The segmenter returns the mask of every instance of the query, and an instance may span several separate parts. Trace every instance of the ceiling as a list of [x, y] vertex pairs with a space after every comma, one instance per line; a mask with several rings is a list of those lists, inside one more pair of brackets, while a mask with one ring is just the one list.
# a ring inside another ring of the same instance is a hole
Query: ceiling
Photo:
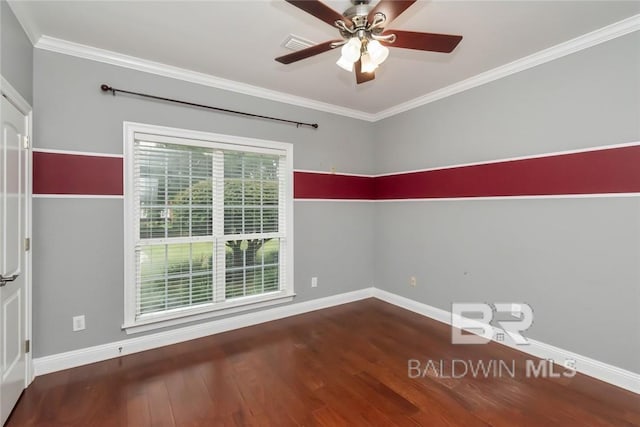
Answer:
[[[339, 37], [336, 29], [283, 1], [85, 1], [15, 1], [10, 1], [11, 7], [33, 38], [44, 35], [133, 56], [363, 112], [374, 114], [502, 65], [640, 13], [640, 1], [418, 1], [386, 28], [463, 35], [463, 40], [452, 55], [392, 48], [389, 58], [377, 71], [375, 80], [356, 86], [354, 76], [334, 65], [340, 53], [334, 50], [290, 65], [278, 64], [273, 58], [292, 52], [281, 45], [290, 33], [317, 43]], [[350, 5], [349, 1], [326, 0], [327, 4], [341, 12]]]

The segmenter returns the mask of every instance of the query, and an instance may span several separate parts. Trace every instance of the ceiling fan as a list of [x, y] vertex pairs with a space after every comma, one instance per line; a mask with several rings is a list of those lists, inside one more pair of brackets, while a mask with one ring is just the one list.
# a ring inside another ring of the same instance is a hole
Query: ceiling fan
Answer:
[[341, 46], [341, 56], [336, 64], [351, 73], [355, 68], [356, 82], [360, 84], [374, 79], [376, 67], [387, 58], [389, 51], [386, 46], [446, 53], [452, 52], [462, 39], [462, 36], [385, 29], [385, 27], [418, 0], [382, 0], [374, 7], [369, 4], [371, 0], [350, 0], [354, 4], [342, 15], [318, 0], [284, 0], [325, 22], [338, 28], [343, 39], [328, 41], [276, 58], [279, 63], [288, 64], [311, 57]]

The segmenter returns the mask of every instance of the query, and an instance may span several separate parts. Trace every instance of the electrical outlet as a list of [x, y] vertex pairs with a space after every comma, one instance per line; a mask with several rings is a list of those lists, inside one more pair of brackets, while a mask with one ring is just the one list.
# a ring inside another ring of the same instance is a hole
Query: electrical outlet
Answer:
[[410, 286], [415, 287], [416, 287], [417, 283], [417, 280], [415, 276], [411, 276], [409, 280], [409, 282]]
[[311, 287], [317, 287], [318, 285], [318, 277], [312, 277], [311, 280]]
[[85, 317], [84, 315], [80, 315], [78, 316], [74, 316], [73, 319], [73, 330], [74, 332], [84, 330], [85, 328]]

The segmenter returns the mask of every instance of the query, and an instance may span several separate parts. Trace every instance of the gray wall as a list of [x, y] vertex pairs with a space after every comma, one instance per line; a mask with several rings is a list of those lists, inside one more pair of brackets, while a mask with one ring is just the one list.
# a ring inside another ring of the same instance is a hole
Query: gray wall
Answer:
[[[535, 321], [527, 336], [636, 372], [640, 370], [640, 199], [636, 198], [572, 198], [387, 202], [376, 204], [375, 286], [448, 311], [452, 302], [528, 302], [534, 309]], [[634, 33], [376, 123], [376, 173], [410, 170], [636, 141], [640, 140], [640, 34]], [[409, 287], [409, 276], [417, 276], [417, 287]]]
[[[132, 121], [288, 142], [294, 143], [294, 168], [329, 171], [334, 166], [338, 172], [373, 173], [373, 152], [369, 139], [372, 130], [369, 123], [334, 115], [219, 90], [36, 49], [34, 81], [34, 147], [89, 152], [122, 153], [122, 122]], [[33, 279], [34, 307], [34, 356], [38, 357], [110, 342], [129, 337], [121, 329], [123, 318], [123, 201], [118, 199], [35, 198], [33, 203], [34, 263]], [[315, 202], [299, 201], [294, 207], [295, 282], [296, 302], [337, 294], [371, 286], [373, 281], [373, 204], [358, 202]], [[319, 123], [321, 128], [316, 130], [216, 113], [119, 95], [114, 97], [98, 90], [102, 82], [121, 88], [261, 114]], [[72, 333], [72, 315], [86, 314], [87, 330]], [[311, 276], [319, 276], [319, 287], [310, 288]]]
[[0, 73], [22, 96], [26, 100], [31, 104], [33, 100], [32, 92], [33, 64], [33, 48], [30, 42], [8, 4], [5, 0], [0, 0], [0, 49], [1, 53], [0, 66]]
[[[384, 173], [627, 142], [640, 139], [639, 34], [627, 36], [373, 124], [178, 81], [44, 51], [35, 50], [34, 98], [36, 147], [121, 154], [123, 120], [293, 142], [295, 168], [358, 173]], [[532, 199], [388, 202], [380, 203], [297, 201], [295, 205], [295, 264], [296, 302], [374, 285], [448, 311], [452, 301], [523, 301], [532, 304], [536, 318], [528, 336], [640, 373], [640, 362], [634, 355], [640, 354], [640, 201], [636, 198]], [[127, 338], [120, 328], [123, 318], [123, 233], [121, 200], [35, 198], [34, 204], [34, 353], [38, 357]], [[97, 87], [104, 82], [120, 87], [242, 110], [321, 123], [317, 131], [118, 96], [103, 95]], [[71, 316], [83, 313], [87, 315], [87, 331], [71, 333]], [[309, 287], [310, 276], [320, 277], [320, 287]], [[407, 278], [417, 275], [419, 285], [412, 289]]]

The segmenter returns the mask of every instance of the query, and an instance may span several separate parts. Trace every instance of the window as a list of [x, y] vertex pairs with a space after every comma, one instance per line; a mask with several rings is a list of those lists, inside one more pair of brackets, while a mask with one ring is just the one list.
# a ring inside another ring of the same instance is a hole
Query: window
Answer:
[[293, 298], [292, 265], [292, 148], [289, 144], [130, 123], [125, 123], [125, 318], [124, 327], [130, 333], [270, 304], [280, 303]]

